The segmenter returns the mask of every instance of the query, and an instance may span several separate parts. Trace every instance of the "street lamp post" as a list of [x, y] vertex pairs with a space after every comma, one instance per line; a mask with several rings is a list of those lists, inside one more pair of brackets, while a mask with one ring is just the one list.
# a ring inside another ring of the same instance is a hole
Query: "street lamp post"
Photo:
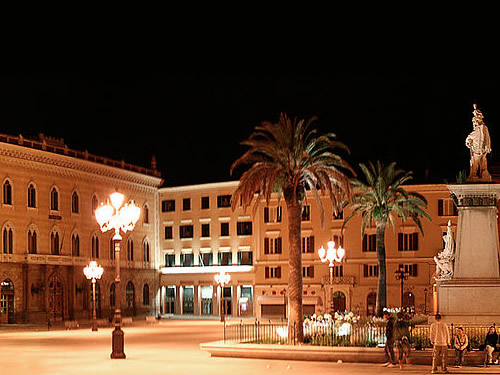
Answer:
[[428, 289], [426, 288], [424, 288], [424, 315], [427, 315], [427, 297]]
[[133, 201], [124, 204], [124, 195], [120, 193], [116, 192], [110, 195], [111, 205], [108, 200], [107, 204], [101, 203], [100, 207], [95, 212], [96, 219], [102, 231], [115, 230], [113, 238], [115, 254], [116, 271], [115, 284], [116, 307], [114, 316], [115, 324], [115, 328], [112, 334], [112, 352], [110, 357], [116, 359], [122, 359], [126, 358], [124, 351], [124, 334], [121, 328], [121, 293], [119, 292], [120, 276], [120, 242], [122, 238], [120, 234], [120, 229], [125, 233], [134, 229], [135, 225], [139, 218], [140, 214], [140, 208], [135, 205]]
[[98, 265], [96, 261], [91, 261], [88, 266], [84, 267], [83, 271], [87, 279], [92, 280], [92, 296], [93, 306], [92, 327], [92, 331], [98, 331], [97, 325], [96, 312], [96, 298], [95, 289], [96, 279], [100, 279], [103, 273], [103, 268]]
[[396, 280], [400, 280], [400, 291], [401, 307], [403, 307], [403, 302], [404, 292], [403, 294], [404, 288], [404, 280], [407, 280], [409, 276], [409, 273], [405, 270], [403, 266], [398, 266], [400, 267], [394, 271], [396, 272], [394, 272]]
[[214, 276], [214, 279], [216, 283], [220, 286], [220, 317], [220, 321], [223, 322], [225, 321], [225, 309], [223, 297], [223, 290], [224, 286], [228, 284], [230, 280], [230, 275], [225, 273], [226, 272], [222, 271]]
[[[333, 269], [336, 262], [340, 263], [345, 255], [345, 250], [340, 245], [337, 249], [335, 246], [335, 242], [330, 240], [327, 244], [327, 250], [325, 250], [323, 246], [318, 250], [318, 254], [322, 262], [329, 261], [329, 275], [330, 287], [333, 288]], [[334, 306], [333, 295], [331, 292], [331, 302], [330, 311], [333, 315], [334, 311]], [[330, 291], [333, 292], [333, 290]]]

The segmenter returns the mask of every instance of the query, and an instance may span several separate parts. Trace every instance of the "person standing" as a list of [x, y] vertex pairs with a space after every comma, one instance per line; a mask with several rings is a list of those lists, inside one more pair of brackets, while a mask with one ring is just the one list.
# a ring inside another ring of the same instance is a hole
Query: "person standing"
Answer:
[[456, 329], [456, 333], [454, 337], [454, 345], [456, 356], [456, 368], [461, 368], [462, 366], [464, 356], [468, 346], [468, 338], [464, 331], [462, 327], [457, 327]]
[[386, 336], [386, 341], [384, 349], [386, 361], [383, 366], [388, 367], [395, 367], [396, 365], [394, 350], [394, 319], [389, 311], [384, 311], [383, 315], [386, 320], [386, 328], [385, 332]]
[[444, 373], [448, 373], [447, 364], [447, 351], [450, 344], [450, 334], [447, 325], [441, 321], [442, 317], [439, 313], [435, 315], [435, 322], [431, 324], [430, 329], [430, 340], [433, 347], [432, 365], [432, 369], [431, 373], [435, 374], [438, 370], [438, 363], [441, 363], [441, 368]]
[[403, 367], [403, 363], [409, 363], [408, 359], [410, 352], [410, 343], [409, 339], [410, 335], [409, 330], [409, 320], [405, 319], [404, 313], [401, 310], [397, 315], [397, 320], [395, 323], [395, 334], [394, 336], [398, 352], [399, 364], [401, 370]]
[[497, 344], [498, 340], [498, 335], [496, 332], [495, 326], [490, 326], [489, 331], [486, 337], [484, 342], [486, 355], [485, 358], [484, 366], [487, 367], [487, 365], [492, 364], [492, 356]]

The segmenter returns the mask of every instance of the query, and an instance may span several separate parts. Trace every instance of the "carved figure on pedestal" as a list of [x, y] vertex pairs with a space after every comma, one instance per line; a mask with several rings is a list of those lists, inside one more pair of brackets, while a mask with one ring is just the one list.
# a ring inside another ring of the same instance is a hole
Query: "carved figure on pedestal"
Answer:
[[434, 256], [434, 260], [436, 263], [436, 271], [435, 280], [448, 280], [452, 278], [454, 270], [453, 267], [453, 261], [455, 257], [455, 244], [453, 236], [453, 232], [451, 228], [451, 221], [448, 221], [448, 225], [447, 232], [443, 237], [445, 244], [443, 251], [436, 256]]
[[474, 103], [473, 120], [472, 118], [473, 130], [466, 138], [466, 145], [470, 150], [470, 174], [466, 181], [473, 182], [482, 181], [491, 182], [491, 176], [487, 169], [487, 154], [491, 152], [491, 142], [488, 129], [483, 120], [484, 117], [481, 111], [477, 107]]

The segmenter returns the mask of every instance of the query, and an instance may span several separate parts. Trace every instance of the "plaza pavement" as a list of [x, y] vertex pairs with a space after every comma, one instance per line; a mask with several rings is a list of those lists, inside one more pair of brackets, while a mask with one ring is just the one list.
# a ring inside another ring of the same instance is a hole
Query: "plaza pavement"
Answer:
[[[350, 375], [357, 374], [376, 375], [393, 373], [398, 374], [430, 374], [430, 366], [408, 365], [402, 371], [398, 368], [385, 368], [377, 364], [355, 363], [340, 363], [309, 361], [244, 359], [236, 358], [216, 358], [199, 349], [200, 343], [220, 340], [222, 336], [222, 323], [213, 320], [207, 321], [163, 320], [158, 324], [154, 325], [143, 323], [124, 328], [125, 336], [125, 352], [128, 358], [124, 360], [111, 360], [109, 356], [111, 349], [111, 328], [100, 328], [98, 332], [92, 332], [88, 329], [45, 331], [42, 326], [40, 331], [27, 330], [22, 327], [8, 330], [0, 329], [0, 375], [32, 374], [71, 375], [75, 374], [98, 375], [159, 374], [254, 375], [295, 374], [332, 375]], [[450, 373], [463, 374], [500, 374], [500, 365], [487, 368], [473, 367], [464, 367], [460, 369], [450, 369]]]

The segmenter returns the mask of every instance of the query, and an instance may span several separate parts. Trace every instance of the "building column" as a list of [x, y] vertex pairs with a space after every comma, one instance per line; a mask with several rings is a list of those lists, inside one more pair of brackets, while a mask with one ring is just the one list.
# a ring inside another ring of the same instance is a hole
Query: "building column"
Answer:
[[200, 290], [199, 285], [194, 285], [193, 298], [193, 314], [196, 315], [201, 315], [200, 308], [201, 304], [200, 299]]
[[176, 288], [175, 299], [175, 314], [177, 314], [181, 315], [182, 313], [182, 298], [181, 293], [182, 287], [178, 285], [176, 285], [175, 288]]

